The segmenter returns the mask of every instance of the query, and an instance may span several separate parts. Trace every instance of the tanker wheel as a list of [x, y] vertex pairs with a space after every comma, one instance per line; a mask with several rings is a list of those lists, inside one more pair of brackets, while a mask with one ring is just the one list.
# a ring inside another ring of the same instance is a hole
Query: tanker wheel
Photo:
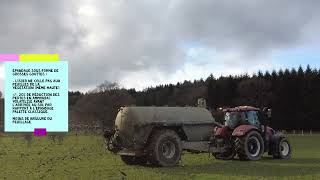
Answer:
[[128, 165], [142, 165], [147, 163], [147, 158], [144, 156], [140, 157], [132, 156], [121, 155], [121, 158], [124, 163]]
[[273, 155], [274, 158], [279, 159], [289, 159], [291, 156], [291, 152], [292, 152], [290, 143], [289, 142], [287, 139], [287, 138], [284, 137], [279, 140], [281, 141], [276, 142], [277, 144], [275, 146], [275, 151]]
[[235, 143], [235, 148], [238, 156], [240, 160], [260, 160], [264, 152], [264, 143], [262, 138], [259, 132], [255, 131], [251, 131], [244, 136], [236, 138]]
[[152, 134], [149, 145], [148, 146], [148, 160], [152, 165], [159, 166], [173, 166], [177, 164], [181, 157], [182, 148], [181, 143], [180, 137], [172, 130], [164, 129], [162, 130], [158, 130]]

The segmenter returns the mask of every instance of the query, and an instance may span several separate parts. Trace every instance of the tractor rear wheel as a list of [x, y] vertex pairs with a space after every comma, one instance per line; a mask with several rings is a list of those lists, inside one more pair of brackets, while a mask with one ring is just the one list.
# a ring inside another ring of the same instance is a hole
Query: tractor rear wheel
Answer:
[[140, 157], [132, 156], [121, 155], [121, 158], [124, 163], [128, 165], [142, 165], [147, 163], [147, 158], [144, 156]]
[[273, 155], [274, 158], [279, 159], [290, 159], [292, 150], [291, 151], [291, 146], [288, 140], [286, 140], [288, 139], [284, 137], [279, 140], [281, 141], [275, 142], [278, 144], [275, 144], [275, 151]]
[[237, 137], [235, 141], [235, 148], [238, 156], [240, 160], [260, 160], [264, 152], [264, 143], [262, 138], [259, 132], [255, 131], [252, 131], [241, 137]]
[[148, 147], [148, 161], [152, 164], [158, 166], [173, 166], [177, 164], [181, 158], [182, 148], [180, 137], [177, 135], [175, 131], [167, 129], [161, 129], [163, 130], [158, 130], [152, 134], [152, 136], [150, 139]]

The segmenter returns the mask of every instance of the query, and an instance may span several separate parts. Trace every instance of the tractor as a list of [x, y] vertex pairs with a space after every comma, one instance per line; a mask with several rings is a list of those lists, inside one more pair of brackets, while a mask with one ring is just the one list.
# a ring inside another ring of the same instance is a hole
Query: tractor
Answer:
[[240, 106], [233, 108], [226, 108], [224, 109], [220, 108], [224, 116], [224, 124], [216, 122], [216, 125], [213, 129], [212, 135], [209, 141], [209, 152], [217, 159], [228, 160], [233, 159], [236, 155], [241, 160], [259, 160], [265, 152], [277, 159], [289, 159], [291, 156], [291, 146], [287, 138], [283, 133], [277, 132], [268, 126], [267, 123], [271, 117], [271, 109], [264, 108], [263, 110], [249, 106]]

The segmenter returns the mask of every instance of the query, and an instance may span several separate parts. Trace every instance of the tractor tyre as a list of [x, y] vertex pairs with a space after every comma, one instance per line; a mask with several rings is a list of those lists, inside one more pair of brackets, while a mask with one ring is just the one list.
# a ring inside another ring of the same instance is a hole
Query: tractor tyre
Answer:
[[140, 157], [132, 156], [121, 155], [121, 158], [124, 163], [128, 165], [143, 165], [147, 163], [147, 158], [144, 156]]
[[149, 142], [148, 149], [148, 160], [152, 165], [159, 166], [167, 167], [168, 166], [175, 166], [179, 161], [181, 157], [182, 149], [181, 141], [179, 136], [177, 135], [175, 131], [167, 129], [161, 129], [163, 130], [158, 130], [152, 134]]
[[235, 141], [235, 149], [240, 160], [251, 160], [255, 161], [261, 159], [262, 156], [264, 152], [264, 142], [259, 132], [256, 131], [252, 131], [241, 137], [237, 137]]
[[278, 159], [290, 159], [291, 157], [291, 155], [292, 151], [291, 146], [287, 138], [284, 137], [279, 140], [280, 141], [275, 142], [275, 144], [276, 142], [274, 151], [273, 156], [273, 158]]

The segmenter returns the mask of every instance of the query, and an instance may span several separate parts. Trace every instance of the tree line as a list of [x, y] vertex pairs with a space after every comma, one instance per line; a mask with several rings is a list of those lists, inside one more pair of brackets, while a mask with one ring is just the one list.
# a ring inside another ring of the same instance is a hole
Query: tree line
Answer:
[[[276, 129], [295, 130], [320, 130], [320, 69], [313, 69], [308, 65], [306, 68], [290, 69], [267, 71], [264, 72], [260, 71], [250, 76], [246, 74], [235, 76], [227, 76], [215, 77], [211, 75], [205, 79], [181, 82], [174, 84], [159, 85], [155, 87], [150, 87], [140, 91], [133, 89], [126, 89], [122, 88], [116, 83], [104, 82], [91, 91], [84, 93], [78, 91], [74, 92], [69, 92], [69, 122], [70, 126], [79, 124], [100, 126], [104, 128], [112, 128], [118, 109], [122, 106], [195, 106], [198, 98], [205, 98], [207, 101], [207, 108], [215, 115], [216, 109], [220, 107], [233, 107], [241, 105], [247, 105], [261, 108], [266, 107], [272, 108], [272, 115], [271, 126]], [[3, 114], [3, 99], [0, 103], [1, 114]], [[3, 117], [0, 118], [3, 122]]]

